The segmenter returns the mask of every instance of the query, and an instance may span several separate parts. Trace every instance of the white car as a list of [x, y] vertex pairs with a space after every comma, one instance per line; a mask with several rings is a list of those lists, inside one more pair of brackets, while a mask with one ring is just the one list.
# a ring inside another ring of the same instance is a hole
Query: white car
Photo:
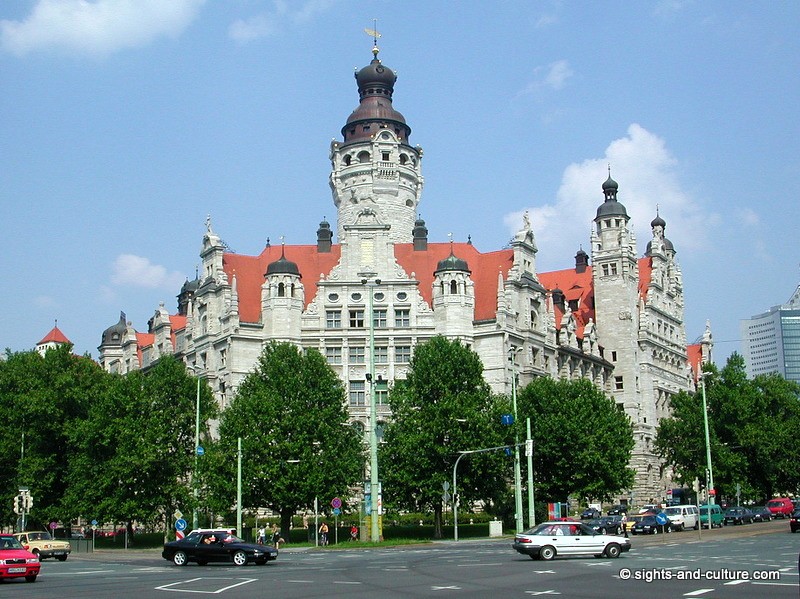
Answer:
[[573, 555], [593, 555], [597, 557], [605, 556], [611, 558], [618, 558], [620, 553], [629, 551], [631, 547], [630, 539], [619, 536], [599, 534], [581, 522], [567, 521], [553, 521], [540, 524], [534, 528], [516, 535], [512, 546], [517, 552], [529, 556], [533, 559], [551, 560], [558, 555], [568, 556]]

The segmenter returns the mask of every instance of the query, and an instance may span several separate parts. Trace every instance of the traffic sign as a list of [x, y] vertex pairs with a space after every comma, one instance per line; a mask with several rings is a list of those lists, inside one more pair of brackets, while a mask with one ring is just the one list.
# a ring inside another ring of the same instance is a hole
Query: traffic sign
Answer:
[[173, 514], [173, 515], [176, 520], [182, 518], [183, 515], [181, 511], [177, 509], [176, 509]]
[[201, 446], [197, 446], [196, 451], [197, 455], [199, 456], [203, 456], [205, 452], [204, 448]]
[[177, 519], [175, 523], [175, 527], [177, 531], [181, 531], [185, 530], [187, 526], [187, 523], [184, 519], [181, 518]]
[[55, 521], [51, 521], [49, 524], [49, 528], [52, 530], [54, 530], [58, 527], [58, 523]]
[[657, 524], [661, 525], [665, 525], [669, 522], [669, 518], [665, 513], [661, 512], [660, 512], [655, 517]]
[[333, 514], [336, 516], [340, 515], [341, 513], [341, 509], [339, 508], [334, 508], [333, 510]]
[[98, 521], [96, 519], [91, 521], [92, 526], [96, 526], [98, 523]]
[[711, 496], [715, 496], [716, 494], [716, 490], [714, 489], [709, 489], [708, 494]]
[[331, 506], [335, 509], [338, 509], [342, 507], [342, 501], [340, 498], [336, 497], [334, 498], [333, 498], [331, 502]]

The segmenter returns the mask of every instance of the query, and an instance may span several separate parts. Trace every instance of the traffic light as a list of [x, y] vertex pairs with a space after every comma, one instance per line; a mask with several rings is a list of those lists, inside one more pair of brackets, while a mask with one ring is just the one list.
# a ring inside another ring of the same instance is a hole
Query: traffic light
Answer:
[[33, 503], [33, 499], [31, 494], [27, 493], [27, 494], [23, 495], [23, 503], [25, 510], [30, 511], [32, 507]]
[[21, 514], [22, 512], [22, 496], [18, 495], [14, 497], [14, 505], [13, 509], [16, 514]]

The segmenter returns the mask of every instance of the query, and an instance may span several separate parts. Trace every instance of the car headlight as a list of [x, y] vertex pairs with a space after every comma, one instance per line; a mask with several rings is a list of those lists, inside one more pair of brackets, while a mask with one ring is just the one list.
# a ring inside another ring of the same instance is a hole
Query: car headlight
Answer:
[[35, 557], [33, 558], [28, 558], [26, 559], [26, 563], [38, 563], [39, 561], [39, 559]]

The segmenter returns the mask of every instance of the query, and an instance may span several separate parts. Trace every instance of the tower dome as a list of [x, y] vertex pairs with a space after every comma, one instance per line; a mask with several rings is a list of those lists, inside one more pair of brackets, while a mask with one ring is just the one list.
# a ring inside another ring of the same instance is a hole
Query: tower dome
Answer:
[[618, 183], [611, 178], [609, 167], [609, 176], [602, 186], [605, 201], [598, 207], [595, 220], [598, 220], [606, 217], [615, 216], [621, 216], [628, 220], [627, 212], [624, 205], [617, 201]]
[[124, 312], [120, 312], [120, 318], [117, 323], [109, 327], [103, 332], [102, 337], [101, 346], [113, 345], [116, 346], [121, 346], [124, 335], [127, 329], [126, 316]]
[[285, 256], [283, 246], [282, 248], [282, 253], [280, 258], [268, 265], [265, 275], [268, 277], [272, 275], [287, 274], [301, 277], [299, 269], [296, 263], [287, 259]]
[[434, 275], [438, 274], [442, 272], [450, 271], [471, 272], [466, 261], [455, 256], [451, 246], [451, 253], [447, 258], [438, 262], [436, 270], [434, 271]]

